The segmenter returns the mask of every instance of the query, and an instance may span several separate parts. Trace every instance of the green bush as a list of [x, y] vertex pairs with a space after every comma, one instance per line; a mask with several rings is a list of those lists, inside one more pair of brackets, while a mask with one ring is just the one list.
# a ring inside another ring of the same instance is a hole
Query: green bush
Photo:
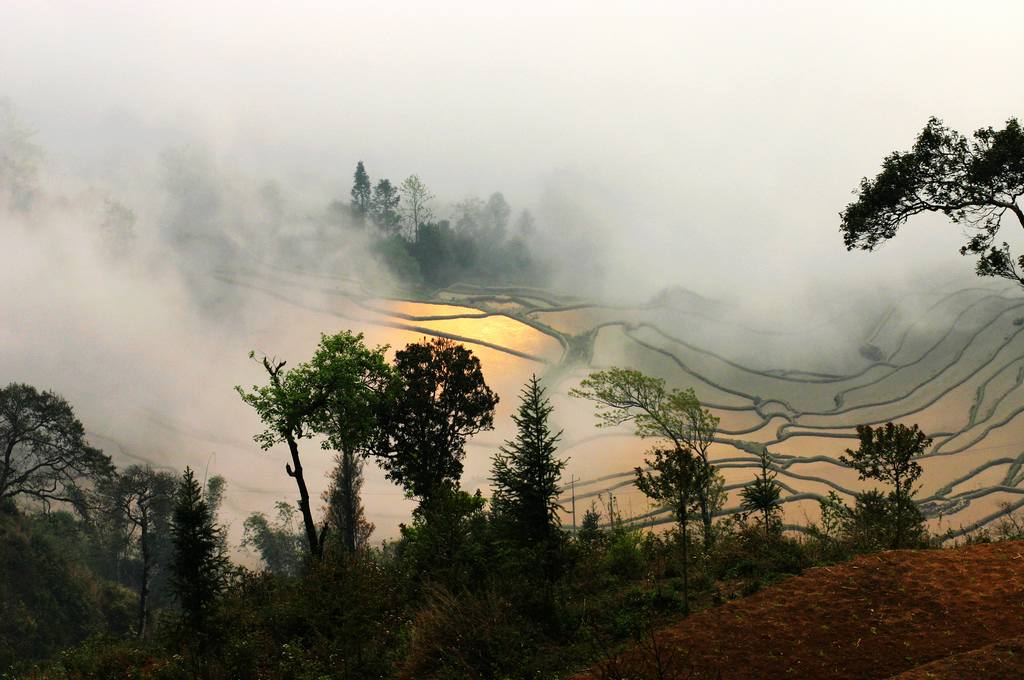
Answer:
[[435, 588], [429, 595], [426, 605], [418, 614], [414, 622], [408, 655], [401, 667], [399, 678], [435, 678], [439, 680], [473, 678], [523, 678], [534, 677], [529, 664], [542, 640], [537, 626], [519, 615], [515, 606], [499, 592], [491, 589], [478, 593], [463, 593], [457, 596], [442, 588]]
[[57, 661], [46, 670], [35, 673], [27, 677], [54, 680], [184, 680], [191, 678], [181, 657], [157, 654], [141, 647], [135, 642], [104, 635], [98, 635], [62, 652]]
[[82, 563], [66, 555], [61, 537], [50, 531], [51, 523], [23, 515], [9, 505], [0, 508], [0, 671], [21, 663], [42, 659], [91, 635], [103, 632], [123, 633], [128, 631], [135, 614], [135, 594], [119, 585], [100, 579]]

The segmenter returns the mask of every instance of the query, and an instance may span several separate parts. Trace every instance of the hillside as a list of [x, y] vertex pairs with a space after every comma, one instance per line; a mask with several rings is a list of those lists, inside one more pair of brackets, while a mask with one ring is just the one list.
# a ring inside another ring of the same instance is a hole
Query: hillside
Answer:
[[756, 594], [695, 615], [653, 635], [651, 639], [576, 678], [717, 678], [735, 680], [788, 677], [845, 680], [951, 678], [993, 678], [1024, 677], [1024, 646], [1020, 637], [1024, 616], [1024, 542], [1002, 542], [948, 550], [892, 551], [858, 558], [844, 565], [817, 568]]

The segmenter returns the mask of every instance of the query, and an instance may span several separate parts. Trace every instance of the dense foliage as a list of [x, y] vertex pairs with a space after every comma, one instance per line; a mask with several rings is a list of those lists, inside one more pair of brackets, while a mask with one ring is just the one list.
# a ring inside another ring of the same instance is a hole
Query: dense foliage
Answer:
[[493, 429], [493, 414], [498, 398], [485, 382], [479, 359], [465, 346], [444, 338], [435, 338], [408, 345], [394, 355], [399, 388], [395, 397], [381, 412], [373, 452], [391, 480], [401, 485], [410, 494], [427, 503], [449, 486], [457, 485], [462, 472], [465, 445], [468, 438], [483, 431]]

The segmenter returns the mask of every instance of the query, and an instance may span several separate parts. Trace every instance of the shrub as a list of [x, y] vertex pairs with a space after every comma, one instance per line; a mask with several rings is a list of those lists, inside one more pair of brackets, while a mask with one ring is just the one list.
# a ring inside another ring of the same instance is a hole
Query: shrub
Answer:
[[477, 593], [463, 593], [458, 596], [443, 588], [434, 588], [429, 594], [426, 605], [415, 618], [409, 652], [399, 674], [401, 678], [435, 678], [439, 680], [473, 678], [524, 678], [532, 676], [528, 665], [542, 639], [535, 626], [519, 617], [513, 604], [493, 589]]

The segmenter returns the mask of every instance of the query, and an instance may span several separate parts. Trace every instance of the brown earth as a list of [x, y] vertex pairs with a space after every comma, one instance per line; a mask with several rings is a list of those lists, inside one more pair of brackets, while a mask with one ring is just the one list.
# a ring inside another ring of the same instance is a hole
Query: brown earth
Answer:
[[639, 680], [656, 677], [662, 680], [690, 679], [753, 680], [788, 678], [862, 680], [895, 678], [910, 680], [966, 678], [977, 679], [1024, 678], [1024, 542], [1013, 541], [944, 550], [886, 552], [857, 558], [841, 565], [813, 569], [749, 597], [698, 613], [657, 633], [622, 654], [609, 658], [576, 678]]
[[896, 676], [891, 680], [967, 680], [976, 678], [993, 679], [1024, 678], [1024, 636], [1021, 636], [935, 661]]

